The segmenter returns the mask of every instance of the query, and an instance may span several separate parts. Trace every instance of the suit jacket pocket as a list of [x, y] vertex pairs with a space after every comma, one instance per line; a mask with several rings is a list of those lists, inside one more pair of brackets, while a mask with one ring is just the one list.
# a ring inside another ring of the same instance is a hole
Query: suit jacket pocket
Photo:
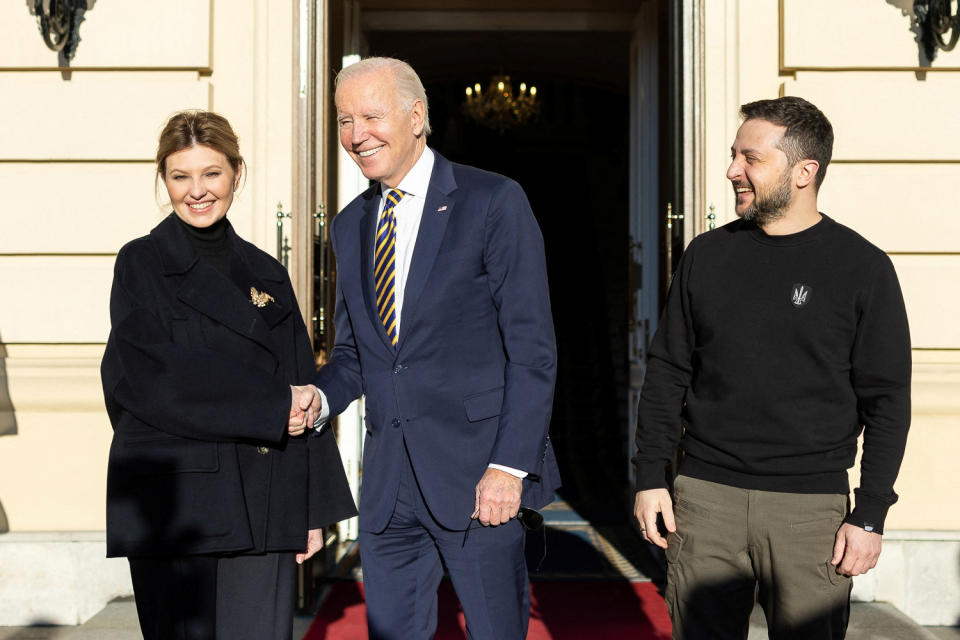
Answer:
[[123, 442], [123, 455], [129, 471], [135, 474], [144, 475], [196, 472], [212, 473], [218, 471], [220, 467], [219, 451], [217, 443], [191, 440], [166, 436], [147, 439], [141, 439]]
[[436, 254], [435, 262], [447, 262], [467, 259], [478, 260], [482, 260], [483, 251], [485, 247], [483, 243], [465, 243], [455, 247], [444, 248]]
[[501, 413], [504, 391], [503, 386], [465, 397], [463, 401], [467, 418], [469, 422], [475, 422], [497, 416]]

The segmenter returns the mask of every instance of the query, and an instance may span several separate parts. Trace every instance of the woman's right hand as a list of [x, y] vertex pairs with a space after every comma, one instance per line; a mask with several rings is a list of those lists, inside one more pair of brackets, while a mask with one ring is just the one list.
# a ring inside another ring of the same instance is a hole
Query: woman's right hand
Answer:
[[314, 385], [296, 386], [291, 385], [291, 406], [288, 423], [288, 433], [292, 436], [298, 436], [304, 433], [306, 429], [312, 426], [320, 413], [321, 407], [320, 395]]

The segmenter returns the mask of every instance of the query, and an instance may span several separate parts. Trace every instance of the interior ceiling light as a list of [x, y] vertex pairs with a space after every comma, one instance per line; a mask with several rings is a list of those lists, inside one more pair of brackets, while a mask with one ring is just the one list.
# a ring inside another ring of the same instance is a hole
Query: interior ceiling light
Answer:
[[482, 90], [480, 83], [476, 83], [473, 87], [467, 87], [465, 91], [466, 97], [463, 107], [464, 114], [481, 126], [496, 130], [500, 133], [516, 126], [525, 124], [538, 114], [540, 106], [537, 97], [537, 88], [533, 86], [527, 87], [526, 83], [520, 82], [518, 94], [514, 94], [510, 75], [494, 75], [486, 90]]

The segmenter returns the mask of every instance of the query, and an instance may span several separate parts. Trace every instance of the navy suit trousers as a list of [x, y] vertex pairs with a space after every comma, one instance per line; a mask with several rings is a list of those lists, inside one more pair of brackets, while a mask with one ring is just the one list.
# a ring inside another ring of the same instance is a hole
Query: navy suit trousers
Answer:
[[529, 584], [524, 555], [525, 532], [516, 518], [496, 527], [484, 527], [473, 521], [469, 533], [442, 528], [431, 515], [420, 491], [408, 455], [404, 455], [397, 500], [392, 518], [384, 531], [376, 533], [361, 530], [359, 539], [370, 640], [427, 640], [433, 638], [437, 627], [437, 592], [445, 565], [465, 615], [468, 635], [471, 640], [519, 640], [525, 637], [529, 618]]

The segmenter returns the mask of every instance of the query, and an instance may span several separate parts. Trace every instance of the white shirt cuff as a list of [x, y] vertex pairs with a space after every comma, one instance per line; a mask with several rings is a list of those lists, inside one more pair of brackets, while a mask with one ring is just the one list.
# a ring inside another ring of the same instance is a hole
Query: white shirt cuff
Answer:
[[321, 410], [319, 415], [313, 424], [313, 428], [318, 431], [328, 422], [330, 415], [330, 409], [325, 394], [319, 388], [315, 388], [321, 400]]
[[487, 467], [503, 471], [521, 479], [525, 478], [528, 474], [528, 472], [520, 470], [510, 467], [493, 463], [489, 463]]

